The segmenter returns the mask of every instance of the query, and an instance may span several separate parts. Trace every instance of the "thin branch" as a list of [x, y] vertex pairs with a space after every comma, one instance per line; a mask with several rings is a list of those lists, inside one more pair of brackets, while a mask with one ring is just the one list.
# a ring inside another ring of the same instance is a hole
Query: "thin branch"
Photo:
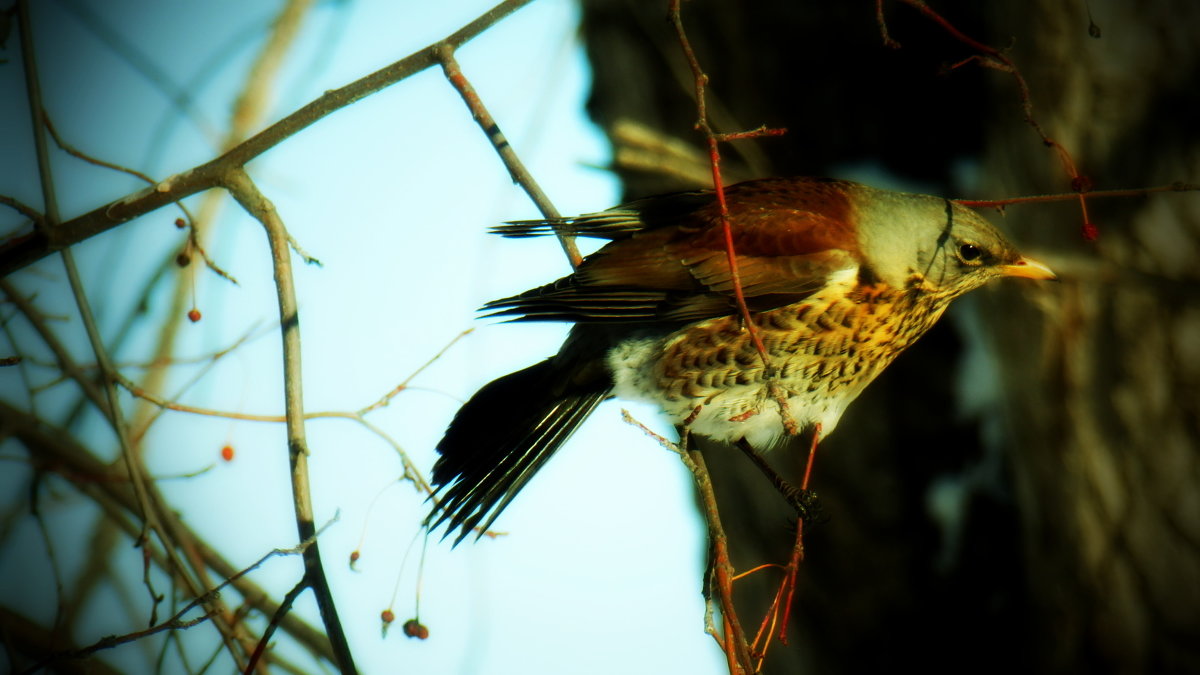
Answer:
[[[106, 511], [107, 519], [116, 524], [134, 541], [142, 529], [123, 514], [137, 514], [137, 504], [127, 480], [116, 479], [111, 467], [101, 463], [63, 429], [47, 425], [27, 413], [0, 401], [0, 429], [18, 440], [28, 449], [36, 467], [41, 470], [52, 471], [69, 481]], [[186, 543], [186, 548], [221, 578], [235, 578], [234, 585], [246, 603], [269, 617], [277, 611], [278, 603], [264, 590], [246, 578], [237, 577], [237, 569], [180, 522], [172, 531], [174, 540]], [[326, 636], [302, 620], [290, 614], [283, 622], [283, 628], [316, 656], [333, 663], [334, 657]], [[154, 551], [155, 562], [160, 568], [170, 572], [170, 564], [158, 551]]]
[[757, 672], [752, 663], [748, 645], [733, 602], [733, 583], [736, 573], [729, 557], [728, 542], [721, 522], [715, 494], [703, 455], [699, 451], [683, 448], [681, 455], [685, 464], [692, 473], [700, 494], [712, 547], [712, 569], [715, 577], [717, 594], [721, 604], [722, 616], [726, 627], [724, 647], [731, 661], [746, 675]]
[[[668, 0], [668, 19], [674, 28], [679, 44], [692, 72], [698, 117], [695, 126], [704, 136], [708, 147], [712, 177], [733, 293], [743, 327], [747, 331], [764, 367], [770, 369], [770, 359], [757, 330], [746, 302], [738, 268], [738, 261], [721, 171], [719, 146], [721, 142], [784, 134], [785, 129], [770, 129], [765, 126], [746, 132], [718, 133], [711, 127], [707, 112], [707, 74], [703, 71], [682, 23], [681, 0]], [[757, 671], [750, 657], [750, 650], [734, 606], [732, 585], [735, 573], [729, 558], [727, 539], [722, 526], [710, 478], [702, 454], [687, 448], [688, 436], [686, 424], [680, 431], [680, 456], [693, 475], [700, 493], [711, 544], [709, 565], [711, 576], [706, 581], [719, 595], [723, 617], [724, 639], [719, 636], [711, 619], [711, 613], [706, 613], [706, 623], [726, 654], [731, 673], [740, 672], [748, 674]], [[794, 422], [784, 428], [790, 433], [795, 433]], [[790, 419], [786, 414], [787, 406], [781, 403], [785, 421]]]
[[150, 185], [158, 183], [153, 178], [142, 172], [89, 155], [68, 143], [61, 137], [49, 116], [43, 111], [42, 120], [55, 143], [59, 148], [76, 158], [88, 163], [132, 176]]
[[[1059, 142], [1047, 133], [1035, 116], [1031, 91], [1027, 81], [1015, 62], [1004, 51], [978, 41], [965, 34], [949, 21], [928, 6], [925, 0], [900, 0], [931, 20], [954, 38], [979, 53], [961, 61], [950, 68], [957, 68], [969, 62], [975, 62], [983, 66], [1010, 73], [1016, 86], [1024, 120], [1040, 138], [1043, 144], [1054, 151], [1064, 171], [1068, 176], [1081, 210], [1084, 236], [1089, 239], [1096, 238], [1096, 227], [1091, 223], [1088, 213], [1087, 201], [1092, 181], [1080, 173], [1069, 151]], [[877, 19], [885, 44], [892, 47], [899, 47], [897, 43], [888, 36], [881, 5], [877, 3]]]
[[[141, 515], [144, 529], [137, 541], [143, 548], [143, 580], [151, 598], [151, 624], [162, 597], [155, 592], [149, 578], [151, 554], [148, 532], [154, 532], [171, 562], [171, 571], [184, 581], [193, 594], [199, 591], [198, 581], [189, 575], [175, 548], [176, 542], [162, 523], [158, 512], [150, 502], [150, 492], [145, 484], [141, 464], [130, 443], [111, 374], [114, 370], [93, 316], [71, 250], [61, 250], [61, 256], [71, 289], [90, 344], [95, 354], [102, 378], [101, 387], [106, 400], [108, 419], [116, 435]], [[44, 232], [54, 232], [60, 222], [53, 177], [50, 166], [45, 127], [41, 123], [45, 116], [32, 32], [28, 0], [19, 0], [17, 8], [27, 95], [45, 211]], [[218, 622], [219, 634], [236, 663], [242, 661], [232, 631], [222, 622]], [[215, 603], [210, 609], [215, 612], [224, 609]]]
[[727, 538], [722, 526], [716, 498], [705, 462], [700, 452], [687, 448], [687, 429], [680, 429], [681, 442], [677, 444], [656, 433], [637, 420], [626, 410], [622, 409], [622, 419], [627, 423], [637, 427], [665, 448], [680, 456], [684, 464], [692, 473], [699, 492], [709, 533], [711, 547], [709, 565], [716, 582], [707, 588], [715, 587], [721, 607], [725, 630], [724, 641], [712, 622], [711, 609], [706, 609], [706, 626], [708, 631], [721, 646], [729, 659], [731, 675], [741, 672], [746, 675], [756, 672], [752, 664], [748, 645], [733, 602], [733, 583], [737, 576], [729, 557]]
[[357, 415], [362, 416], [376, 409], [387, 406], [392, 398], [406, 389], [413, 380], [431, 365], [438, 360], [461, 340], [472, 332], [474, 328], [470, 328], [461, 332], [424, 363], [411, 373], [395, 388], [373, 403], [358, 410]]
[[75, 362], [66, 348], [47, 324], [44, 316], [22, 292], [14, 286], [8, 278], [0, 278], [0, 289], [11, 303], [19, 310], [54, 356], [59, 369], [68, 377], [76, 382], [85, 395], [105, 417], [110, 417], [108, 402], [104, 395], [97, 387], [95, 383]]
[[4, 195], [0, 195], [0, 204], [7, 206], [27, 217], [34, 223], [36, 227], [41, 227], [44, 217], [43, 215], [31, 207], [10, 196]]
[[262, 657], [268, 644], [284, 617], [288, 615], [295, 601], [303, 591], [309, 587], [308, 582], [303, 579], [289, 590], [274, 613], [250, 657], [243, 671], [247, 675], [253, 672], [259, 661]]
[[168, 178], [153, 187], [129, 194], [51, 229], [41, 228], [0, 245], [0, 277], [27, 266], [53, 252], [87, 239], [171, 203], [218, 185], [228, 170], [242, 166], [283, 141], [328, 115], [421, 71], [438, 64], [437, 52], [445, 46], [457, 48], [532, 0], [505, 0], [446, 38], [345, 86], [326, 93], [211, 161]]
[[729, 267], [734, 297], [745, 329], [747, 330], [765, 368], [770, 369], [769, 357], [753, 322], [745, 299], [739, 272], [729, 213], [720, 166], [719, 143], [723, 141], [784, 134], [786, 129], [769, 129], [764, 126], [752, 131], [718, 135], [710, 125], [707, 114], [706, 91], [708, 80], [692, 48], [682, 23], [681, 10], [681, 0], [668, 0], [668, 18], [674, 28], [681, 48], [690, 66], [693, 76], [698, 117], [695, 126], [704, 136], [708, 146], [713, 183], [724, 240], [727, 263]]
[[[463, 73], [454, 57], [454, 47], [449, 44], [442, 44], [437, 51], [437, 57], [447, 78], [455, 88], [504, 163], [514, 181], [524, 189], [545, 218], [552, 221], [561, 220], [561, 216], [521, 161], [474, 89]], [[573, 269], [582, 262], [582, 257], [573, 237], [560, 232], [555, 233]]]
[[[434, 491], [420, 470], [397, 441], [381, 428], [370, 422], [366, 417], [370, 413], [389, 404], [391, 399], [403, 391], [410, 389], [409, 383], [461, 339], [474, 329], [468, 329], [455, 337], [436, 354], [410, 374], [399, 384], [374, 402], [355, 411], [332, 411], [306, 412], [303, 416], [304, 421], [320, 419], [342, 419], [355, 421], [393, 448], [402, 463], [405, 478], [411, 481], [421, 493], [437, 501], [433, 496]], [[118, 372], [114, 374], [117, 382], [134, 396], [145, 400], [160, 409], [244, 421], [271, 423], [287, 423], [287, 415], [242, 413], [205, 408], [183, 404], [165, 399], [141, 388]], [[495, 538], [499, 533], [484, 529], [481, 534]]]
[[[262, 634], [243, 671], [248, 675], [253, 672], [274, 634], [290, 611], [296, 599], [309, 585], [307, 581], [303, 580], [288, 592], [271, 617], [267, 627]], [[334, 520], [327, 523], [310, 538], [297, 547], [286, 552], [291, 554], [302, 552], [315, 543], [318, 536], [336, 520], [336, 515]]]
[[278, 556], [301, 554], [315, 542], [318, 532], [311, 538], [290, 549], [275, 549], [262, 556], [258, 560], [187, 603], [171, 617], [163, 622], [143, 630], [115, 636], [108, 636], [88, 646], [49, 656], [40, 663], [30, 668], [27, 672], [35, 672], [57, 661], [82, 658], [97, 652], [141, 639], [164, 631], [186, 629], [208, 620], [213, 617], [213, 609], [208, 609], [199, 617], [191, 619], [183, 619], [186, 614], [216, 598], [223, 589], [231, 585], [237, 580], [262, 566], [269, 559]]
[[[22, 654], [35, 660], [62, 648], [61, 636], [55, 634], [11, 608], [0, 605], [0, 634], [4, 634], [4, 642], [9, 663], [14, 671], [22, 662], [14, 657], [18, 654]], [[96, 659], [87, 661], [87, 673], [94, 675], [120, 675], [118, 671], [101, 660]]]
[[[976, 200], [954, 199], [953, 202], [973, 208], [1001, 208], [1008, 205], [1019, 204], [1071, 201], [1079, 198], [1079, 193], [1074, 192], [1016, 197], [992, 200]], [[1125, 197], [1123, 198], [1145, 196], [1154, 193], [1200, 191], [1200, 184], [1193, 184], [1179, 181], [1170, 184], [1145, 188], [1100, 190], [1091, 190], [1087, 192], [1088, 198]]]
[[[315, 534], [315, 527], [308, 470], [308, 451], [304, 423], [300, 329], [298, 308], [290, 258], [291, 252], [287, 231], [273, 204], [260, 192], [247, 174], [240, 168], [228, 171], [222, 182], [237, 202], [264, 226], [270, 247], [278, 300], [282, 345], [284, 385], [284, 404], [287, 420], [287, 440], [295, 516], [300, 539], [307, 540]], [[334, 599], [321, 561], [318, 543], [314, 543], [303, 554], [305, 566], [304, 583], [312, 588], [336, 658], [336, 663], [343, 673], [352, 674], [357, 672], [350, 647], [335, 606]]]
[[[265, 93], [252, 94], [247, 92], [271, 90], [282, 59], [299, 29], [309, 0], [287, 0], [278, 11], [267, 39], [261, 47], [241, 85], [228, 128], [219, 143], [221, 153], [230, 150], [246, 139], [266, 116]], [[186, 315], [189, 319], [194, 315], [185, 308], [195, 309], [196, 280], [194, 275], [176, 275], [165, 317], [152, 352], [156, 361], [165, 361], [173, 355]], [[189, 217], [186, 223], [175, 222], [177, 226], [186, 225], [188, 229], [188, 243], [208, 259], [204, 245], [213, 238], [219, 212], [223, 205], [224, 192], [211, 190], [201, 201], [197, 218]], [[152, 369], [141, 383], [148, 391], [162, 392], [169, 370], [164, 367]], [[131, 426], [136, 429], [147, 428], [149, 411], [143, 406], [136, 410]]]

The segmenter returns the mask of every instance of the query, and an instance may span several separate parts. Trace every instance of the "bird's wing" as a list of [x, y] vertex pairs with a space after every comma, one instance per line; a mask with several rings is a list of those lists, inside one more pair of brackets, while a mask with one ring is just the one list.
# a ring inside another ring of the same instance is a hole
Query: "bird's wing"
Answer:
[[[592, 237], [605, 233], [614, 240], [586, 259], [572, 275], [531, 291], [489, 303], [483, 309], [519, 320], [562, 320], [580, 322], [689, 322], [735, 313], [733, 277], [722, 219], [711, 194], [697, 192], [650, 199], [604, 213], [617, 214], [602, 222], [599, 215], [577, 218], [591, 224]], [[752, 311], [763, 311], [800, 301], [826, 285], [829, 276], [861, 265], [861, 255], [850, 222], [850, 211], [841, 184], [830, 181], [798, 181], [794, 179], [754, 181], [733, 186], [728, 190], [732, 243], [743, 293]]]
[[[560, 320], [589, 323], [691, 322], [735, 313], [733, 279], [723, 237], [719, 228], [695, 234], [681, 234], [678, 229], [657, 229], [611, 243], [587, 259], [574, 274], [526, 293], [490, 302], [483, 309], [519, 320]], [[797, 302], [823, 287], [830, 275], [857, 266], [856, 254], [844, 248], [782, 240], [767, 221], [760, 227], [740, 228], [733, 237], [739, 278], [750, 309], [762, 311]], [[800, 228], [799, 221], [820, 219], [791, 213], [791, 229]]]
[[565, 218], [512, 221], [491, 228], [491, 232], [509, 238], [521, 238], [543, 236], [556, 234], [613, 240], [624, 239], [637, 232], [676, 226], [698, 210], [713, 203], [713, 190], [697, 190], [637, 200], [604, 211]]

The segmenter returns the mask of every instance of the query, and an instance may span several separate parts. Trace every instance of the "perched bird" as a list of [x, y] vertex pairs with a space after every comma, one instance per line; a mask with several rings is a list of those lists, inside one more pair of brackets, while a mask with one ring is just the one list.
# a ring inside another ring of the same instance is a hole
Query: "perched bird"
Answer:
[[610, 240], [569, 275], [545, 286], [488, 303], [483, 309], [519, 321], [567, 321], [575, 324], [556, 356], [486, 384], [460, 409], [437, 447], [440, 456], [433, 469], [436, 505], [426, 522], [431, 530], [445, 522], [463, 538], [473, 529], [486, 530], [530, 478], [602, 401], [612, 396], [656, 402], [677, 426], [716, 440], [765, 451], [782, 440], [788, 426], [823, 437], [833, 431], [846, 408], [889, 363], [937, 321], [952, 299], [999, 277], [1055, 278], [1049, 267], [1021, 255], [1003, 235], [973, 211], [944, 198], [882, 190], [847, 181], [810, 178], [775, 178], [744, 182], [725, 189], [738, 275], [751, 318], [768, 358], [762, 359], [738, 310], [718, 205], [712, 191], [704, 190], [650, 197], [600, 212], [556, 221], [518, 221], [494, 228], [505, 237], [527, 237], [559, 233]]

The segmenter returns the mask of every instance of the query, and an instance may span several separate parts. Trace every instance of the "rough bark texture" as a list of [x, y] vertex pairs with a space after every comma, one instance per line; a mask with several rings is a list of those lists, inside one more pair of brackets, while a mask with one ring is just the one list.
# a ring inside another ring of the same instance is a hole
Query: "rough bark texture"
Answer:
[[[1094, 245], [1082, 240], [1078, 205], [1013, 206], [1000, 221], [1029, 252], [1046, 258], [1066, 279], [1048, 288], [1014, 282], [961, 299], [948, 318], [899, 360], [856, 402], [818, 455], [815, 486], [833, 520], [809, 531], [790, 646], [772, 648], [765, 672], [876, 672], [914, 666], [930, 672], [1200, 672], [1200, 476], [1196, 457], [1200, 427], [1200, 285], [1197, 278], [1200, 193], [1175, 194], [1088, 203], [1102, 238]], [[996, 197], [1069, 190], [1067, 175], [1023, 120], [1011, 77], [970, 64], [943, 74], [942, 70], [974, 53], [907, 6], [885, 2], [889, 30], [902, 49], [883, 48], [870, 2], [802, 3], [693, 0], [684, 4], [685, 25], [710, 79], [715, 126], [726, 132], [766, 125], [789, 127], [787, 136], [724, 149], [737, 175], [841, 174], [869, 163], [934, 192], [965, 197]], [[990, 44], [1008, 47], [1030, 82], [1037, 117], [1101, 187], [1133, 187], [1182, 180], [1200, 182], [1200, 6], [1190, 0], [1092, 1], [1091, 11], [1104, 36], [1091, 38], [1084, 4], [1034, 0], [932, 4], [961, 30]], [[585, 0], [584, 30], [596, 75], [590, 113], [608, 130], [630, 119], [698, 147], [691, 77], [665, 18], [665, 2]], [[737, 566], [785, 560], [791, 539], [788, 510], [741, 454], [714, 449], [708, 453]], [[738, 584], [744, 624], [755, 625], [778, 579], [764, 572]], [[686, 181], [654, 171], [620, 169], [630, 197], [682, 187]], [[778, 452], [772, 459], [787, 472], [801, 466], [804, 452]]]

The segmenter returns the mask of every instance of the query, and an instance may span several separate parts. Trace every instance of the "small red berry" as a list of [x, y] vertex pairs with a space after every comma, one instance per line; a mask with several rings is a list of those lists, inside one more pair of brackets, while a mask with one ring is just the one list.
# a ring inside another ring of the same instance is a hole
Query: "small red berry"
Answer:
[[386, 608], [381, 614], [381, 619], [384, 624], [389, 624], [395, 621], [395, 616], [392, 610]]
[[407, 620], [403, 625], [403, 629], [406, 636], [423, 640], [429, 638], [429, 630], [416, 619]]
[[186, 227], [186, 221], [182, 218], [176, 218], [174, 222], [176, 227], [181, 229]]
[[1082, 236], [1088, 241], [1095, 241], [1098, 239], [1099, 233], [1097, 226], [1089, 222], [1085, 222], [1082, 227]]
[[354, 549], [351, 553], [349, 557], [349, 563], [351, 568], [353, 569], [356, 563], [357, 563], [361, 556], [360, 551]]
[[199, 321], [202, 317], [201, 313], [198, 309], [192, 308], [187, 314], [188, 319], [194, 323]]
[[221, 456], [224, 461], [229, 462], [233, 460], [234, 456], [234, 448], [230, 445], [226, 445], [221, 448]]

